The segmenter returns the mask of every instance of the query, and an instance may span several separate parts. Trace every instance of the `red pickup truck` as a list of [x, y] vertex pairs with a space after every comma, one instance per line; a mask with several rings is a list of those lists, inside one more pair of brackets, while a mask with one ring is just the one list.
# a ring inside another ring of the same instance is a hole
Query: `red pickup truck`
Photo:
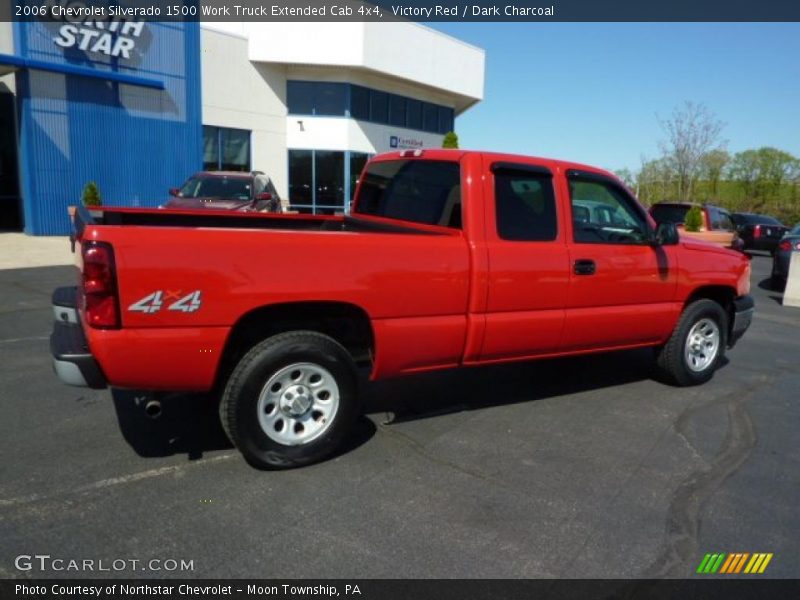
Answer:
[[657, 226], [623, 184], [611, 174], [592, 167], [548, 159], [455, 150], [412, 150], [380, 155], [369, 161], [361, 177], [350, 216], [277, 215], [111, 208], [91, 214], [81, 207], [74, 216], [74, 240], [81, 279], [77, 287], [58, 288], [53, 299], [56, 321], [51, 341], [55, 372], [68, 384], [160, 391], [219, 391], [221, 423], [251, 465], [276, 468], [307, 464], [328, 455], [342, 442], [359, 414], [359, 368], [373, 380], [428, 370], [654, 346], [658, 371], [676, 385], [700, 384], [711, 378], [724, 353], [747, 330], [755, 307], [749, 293], [750, 265], [745, 255], [698, 241], [680, 239], [673, 223]]

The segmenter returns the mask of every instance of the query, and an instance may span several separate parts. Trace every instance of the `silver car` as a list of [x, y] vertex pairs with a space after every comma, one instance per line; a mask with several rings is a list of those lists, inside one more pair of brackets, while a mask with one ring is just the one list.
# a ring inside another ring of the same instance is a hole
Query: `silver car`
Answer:
[[773, 261], [771, 281], [773, 289], [784, 289], [788, 275], [791, 255], [794, 252], [800, 252], [800, 224], [799, 224], [785, 234], [778, 244], [773, 256]]

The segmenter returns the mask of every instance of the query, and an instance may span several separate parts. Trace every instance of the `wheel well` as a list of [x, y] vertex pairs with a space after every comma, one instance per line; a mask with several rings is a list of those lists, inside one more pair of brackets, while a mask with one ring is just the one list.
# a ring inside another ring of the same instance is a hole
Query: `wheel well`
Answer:
[[374, 354], [374, 337], [369, 316], [363, 309], [352, 304], [335, 302], [300, 302], [264, 306], [253, 310], [242, 316], [233, 327], [228, 337], [218, 371], [217, 381], [223, 385], [229, 374], [245, 353], [257, 343], [271, 336], [288, 331], [303, 330], [315, 331], [329, 336], [341, 344], [351, 355], [357, 366], [362, 367], [371, 366]]
[[728, 326], [732, 326], [734, 305], [733, 302], [736, 296], [736, 292], [733, 288], [722, 285], [712, 285], [701, 287], [693, 291], [686, 301], [684, 307], [699, 299], [708, 299], [716, 302], [722, 306], [728, 316]]

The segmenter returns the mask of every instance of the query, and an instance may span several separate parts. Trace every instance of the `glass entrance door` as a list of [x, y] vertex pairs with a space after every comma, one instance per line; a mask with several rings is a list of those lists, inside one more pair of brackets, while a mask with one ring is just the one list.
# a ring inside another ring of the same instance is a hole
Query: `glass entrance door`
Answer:
[[7, 93], [0, 93], [0, 229], [11, 229], [18, 230], [22, 228], [21, 208], [19, 193], [16, 124], [14, 112], [14, 95]]

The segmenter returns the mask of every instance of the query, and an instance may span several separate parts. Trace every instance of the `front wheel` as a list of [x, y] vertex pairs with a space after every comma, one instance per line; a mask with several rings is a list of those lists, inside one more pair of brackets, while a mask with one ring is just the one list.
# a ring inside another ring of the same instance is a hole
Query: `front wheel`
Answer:
[[711, 379], [715, 370], [724, 356], [727, 340], [727, 314], [721, 305], [709, 299], [701, 299], [692, 303], [685, 308], [668, 342], [658, 350], [656, 363], [661, 376], [670, 383], [681, 386], [688, 386], [701, 384]]
[[251, 465], [262, 468], [287, 468], [300, 466], [321, 460], [336, 450], [350, 431], [359, 414], [356, 371], [349, 353], [332, 338], [313, 331], [297, 331], [280, 334], [265, 340], [255, 346], [241, 359], [229, 378], [220, 403], [220, 415], [224, 428], [233, 442]]

